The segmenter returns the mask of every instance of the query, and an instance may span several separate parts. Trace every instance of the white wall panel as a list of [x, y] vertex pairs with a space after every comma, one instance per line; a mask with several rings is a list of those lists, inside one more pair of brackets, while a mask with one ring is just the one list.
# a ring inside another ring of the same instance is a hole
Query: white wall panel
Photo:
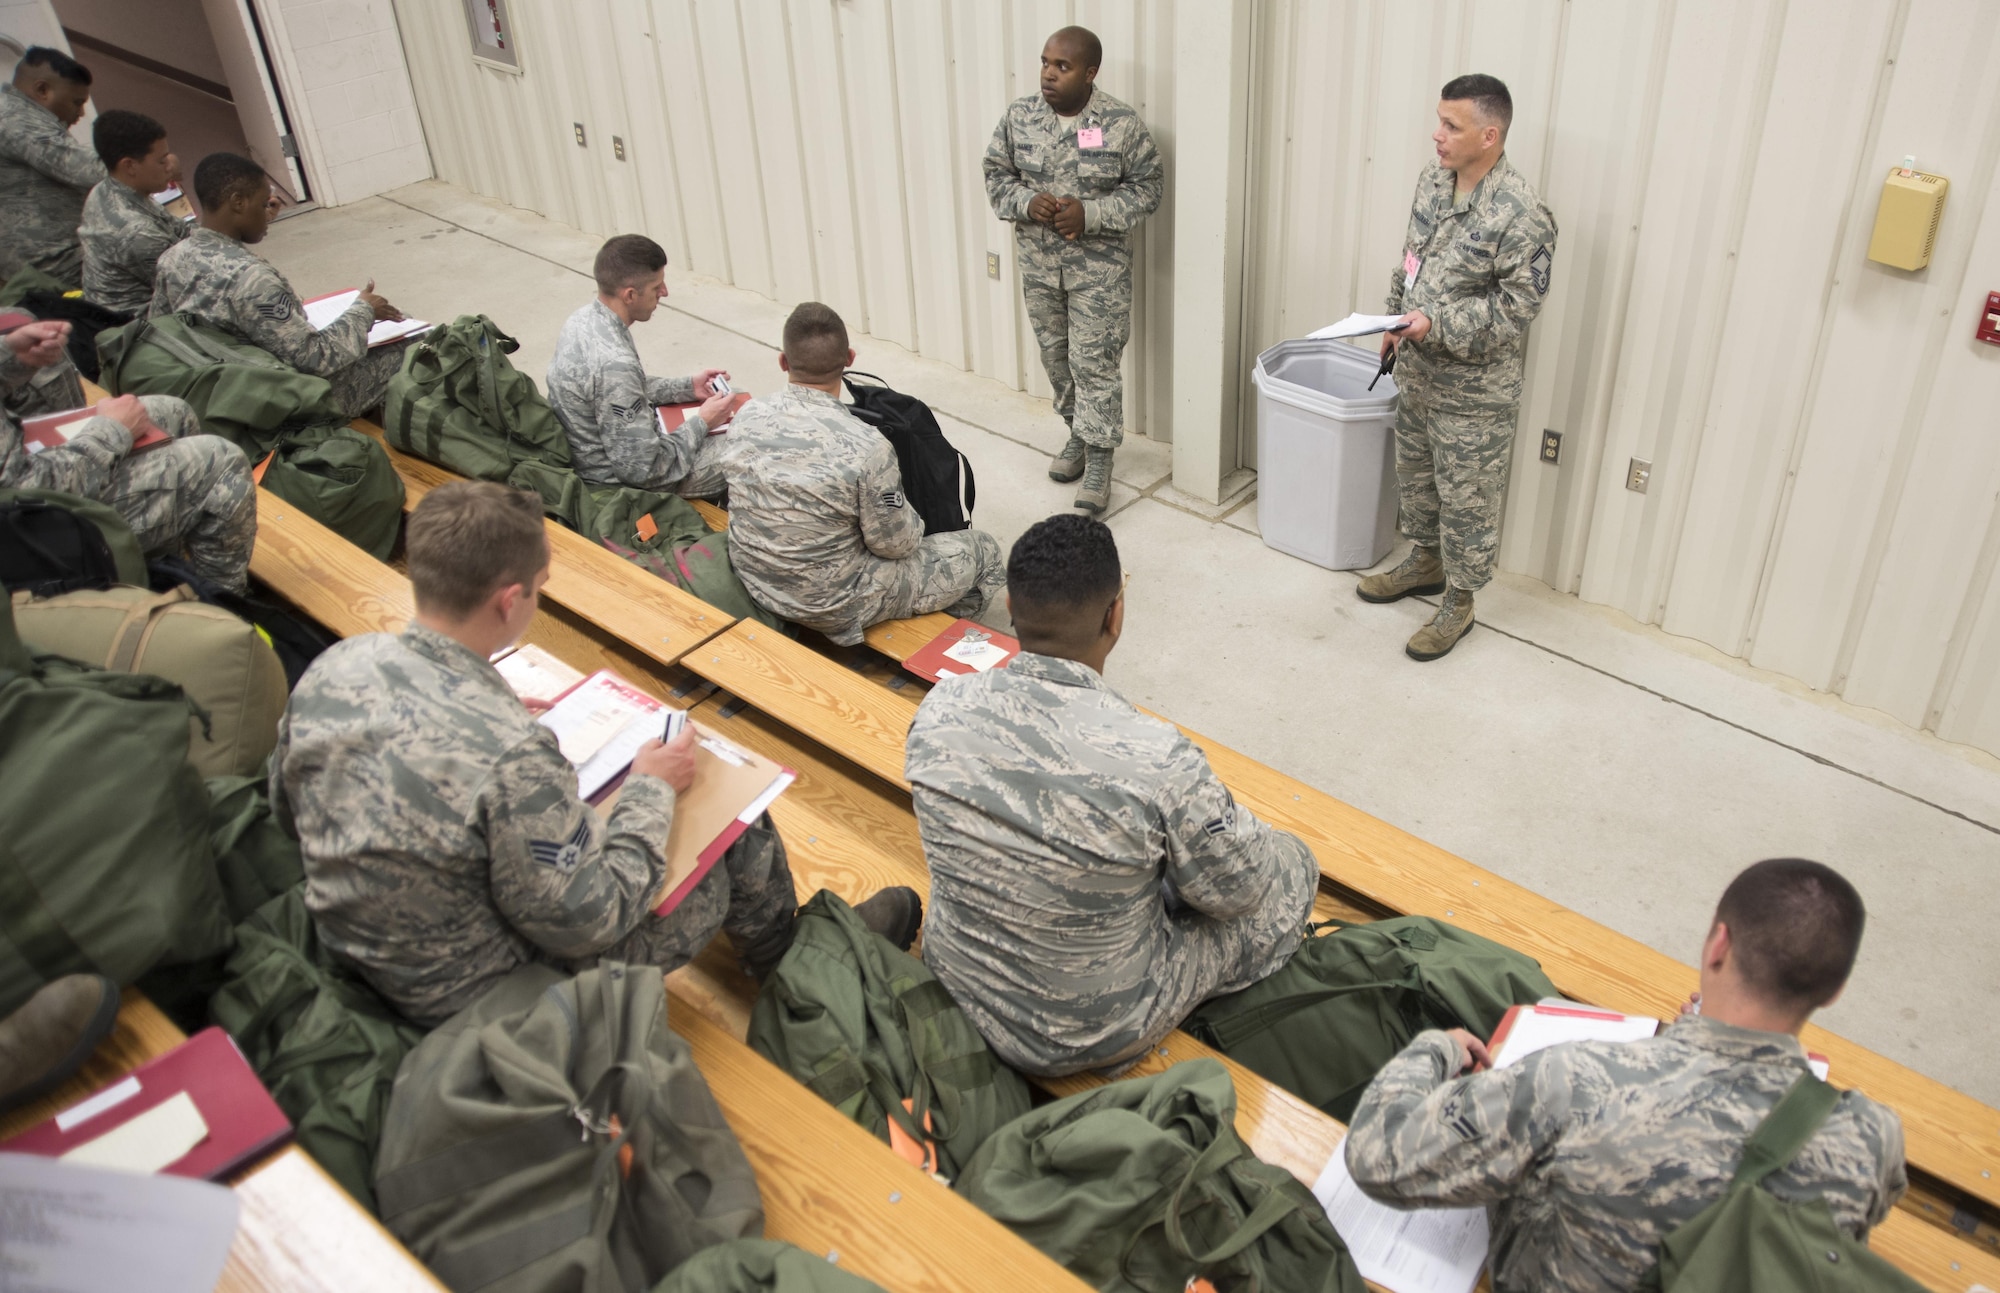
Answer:
[[[978, 161], [1007, 102], [1036, 89], [1039, 48], [1050, 31], [1074, 21], [1094, 27], [1107, 49], [1100, 84], [1144, 113], [1166, 153], [1172, 138], [1172, 0], [510, 0], [522, 70], [518, 76], [473, 61], [457, 0], [397, 0], [427, 134], [440, 178], [597, 233], [645, 230], [667, 247], [677, 264], [782, 301], [825, 300], [857, 329], [1029, 391], [1048, 392], [1019, 298], [1010, 231], [990, 215]], [[1162, 210], [1138, 237], [1134, 341], [1127, 354], [1127, 425], [1165, 438], [1169, 401], [1171, 212]], [[987, 252], [1003, 256], [1002, 280], [986, 277]], [[626, 139], [628, 161], [612, 158], [612, 135]], [[575, 147], [571, 122], [585, 124], [589, 147]]]

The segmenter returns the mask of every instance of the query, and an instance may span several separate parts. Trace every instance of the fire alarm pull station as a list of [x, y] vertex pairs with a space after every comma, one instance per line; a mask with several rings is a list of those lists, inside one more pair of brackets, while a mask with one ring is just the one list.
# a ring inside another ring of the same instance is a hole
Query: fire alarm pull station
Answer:
[[2000, 292], [1990, 292], [1987, 296], [1976, 332], [1977, 340], [2000, 346]]

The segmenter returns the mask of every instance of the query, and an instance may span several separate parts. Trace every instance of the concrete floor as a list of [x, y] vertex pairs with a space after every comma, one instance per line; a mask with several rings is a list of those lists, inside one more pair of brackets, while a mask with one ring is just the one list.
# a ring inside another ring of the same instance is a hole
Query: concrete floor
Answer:
[[[2000, 899], [2000, 762], [1521, 578], [1503, 575], [1479, 597], [1479, 626], [1449, 658], [1423, 667], [1405, 659], [1401, 645], [1433, 609], [1415, 601], [1375, 608], [1354, 597], [1355, 573], [1330, 572], [1265, 548], [1258, 538], [1254, 477], [1241, 473], [1220, 509], [1173, 490], [1169, 447], [1132, 436], [1118, 455], [1111, 521], [1132, 576], [1126, 634], [1107, 671], [1123, 694], [1686, 962], [1696, 955], [1720, 890], [1741, 866], [1768, 855], [1804, 855], [1831, 863], [1859, 886], [1874, 916], [1853, 981], [1824, 1024], [1990, 1104], [2000, 1105], [2000, 1071], [1991, 1063]], [[343, 208], [305, 213], [276, 225], [263, 249], [305, 297], [374, 280], [407, 313], [432, 320], [483, 312], [522, 342], [514, 363], [541, 381], [561, 321], [592, 295], [587, 272], [600, 239], [432, 181]], [[1032, 521], [1069, 507], [1073, 489], [1048, 481], [1044, 469], [1064, 430], [1045, 402], [859, 335], [857, 364], [928, 400], [980, 476], [978, 523], [1008, 545]], [[774, 351], [787, 306], [669, 267], [670, 301], [635, 337], [650, 370], [667, 375], [724, 365], [739, 388], [764, 393], [780, 384]]]

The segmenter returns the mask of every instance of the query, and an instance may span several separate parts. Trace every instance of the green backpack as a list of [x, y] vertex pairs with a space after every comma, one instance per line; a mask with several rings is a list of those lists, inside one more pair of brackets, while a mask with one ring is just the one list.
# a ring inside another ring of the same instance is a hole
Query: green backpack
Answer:
[[1822, 1200], [1799, 1204], [1785, 1202], [1759, 1185], [1767, 1176], [1791, 1163], [1839, 1102], [1840, 1092], [1810, 1073], [1800, 1079], [1752, 1134], [1726, 1194], [1662, 1240], [1660, 1264], [1646, 1286], [1672, 1293], [1871, 1293], [1922, 1290], [1922, 1286], [1840, 1227]]
[[686, 1261], [652, 1289], [652, 1293], [884, 1293], [877, 1284], [840, 1268], [829, 1258], [821, 1258], [787, 1243], [761, 1239], [742, 1239], [708, 1248]]
[[114, 394], [134, 393], [177, 396], [189, 402], [206, 432], [235, 442], [262, 469], [261, 486], [381, 559], [388, 559], [400, 531], [405, 487], [379, 442], [353, 429], [325, 379], [301, 373], [261, 349], [185, 314], [138, 320], [98, 336], [103, 385]]
[[0, 596], [0, 823], [0, 999], [0, 1017], [14, 1010], [44, 983], [67, 974], [96, 971], [127, 985], [156, 965], [197, 961], [228, 949], [230, 925], [216, 877], [204, 786], [188, 757], [190, 703], [178, 685], [150, 676], [109, 672], [51, 656], [32, 656], [16, 634], [10, 600]]
[[1021, 1076], [1001, 1063], [924, 963], [866, 928], [857, 914], [835, 894], [822, 889], [799, 912], [792, 946], [764, 985], [752, 1010], [748, 1044], [866, 1129], [939, 1177], [954, 1178], [994, 1130], [1031, 1108], [1027, 1087]]
[[402, 370], [390, 381], [384, 405], [384, 431], [390, 444], [470, 478], [505, 482], [518, 462], [533, 461], [560, 468], [569, 468], [571, 457], [565, 430], [531, 378], [515, 369], [505, 357], [519, 349], [517, 340], [501, 332], [488, 316], [462, 316], [427, 333], [407, 350]]
[[639, 1293], [703, 1247], [762, 1234], [763, 1209], [754, 1174], [683, 1040], [668, 1027], [663, 978], [658, 968], [605, 963], [572, 978], [538, 963], [520, 967], [416, 1046], [398, 1072], [381, 1146], [375, 1185], [384, 1223], [451, 1289], [492, 1293]]
[[1180, 1062], [1159, 1075], [1114, 1082], [1043, 1106], [1000, 1129], [982, 1147], [956, 1185], [959, 1192], [1083, 1280], [1106, 1293], [1181, 1293], [1199, 1277], [1219, 1288], [1291, 1293], [1361, 1293], [1365, 1286], [1343, 1242], [1312, 1192], [1287, 1171], [1259, 1160], [1234, 1131], [1236, 1100], [1229, 1072], [1212, 1057]]
[[[303, 885], [296, 885], [265, 904], [235, 929], [236, 946], [224, 969], [224, 980], [208, 1005], [213, 1021], [225, 1028], [294, 1126], [298, 1143], [359, 1203], [374, 1210], [374, 1162], [397, 1068], [425, 1034], [423, 1028], [404, 1020], [366, 984], [336, 961], [320, 944], [303, 899]], [[251, 823], [252, 838], [266, 827]]]
[[1509, 1006], [1561, 995], [1534, 960], [1494, 942], [1430, 918], [1409, 915], [1355, 926], [1332, 921], [1311, 926], [1300, 948], [1283, 968], [1251, 987], [1207, 1001], [1183, 1025], [1190, 1034], [1345, 1123], [1374, 1075], [1421, 1030], [1462, 1027], [1483, 1038], [1491, 1035]]

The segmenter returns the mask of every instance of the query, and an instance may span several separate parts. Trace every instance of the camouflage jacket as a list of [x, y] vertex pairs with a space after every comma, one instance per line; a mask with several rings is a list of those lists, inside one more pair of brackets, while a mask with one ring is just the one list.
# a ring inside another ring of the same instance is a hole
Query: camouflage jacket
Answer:
[[860, 642], [871, 606], [856, 602], [856, 592], [874, 584], [872, 565], [914, 557], [923, 539], [923, 521], [905, 499], [898, 462], [887, 437], [853, 416], [835, 396], [793, 383], [768, 399], [753, 399], [736, 414], [721, 450], [730, 499], [729, 549], [736, 572], [754, 599], [784, 619], [809, 623], [845, 645]]
[[[1523, 381], [1524, 333], [1543, 305], [1549, 288], [1557, 235], [1555, 219], [1527, 181], [1503, 155], [1468, 196], [1457, 198], [1455, 174], [1432, 161], [1417, 180], [1402, 260], [1393, 270], [1385, 312], [1393, 314], [1422, 310], [1432, 322], [1426, 338], [1402, 345], [1395, 376], [1405, 396], [1447, 412], [1509, 412], [1519, 404]], [[1405, 281], [1405, 265], [1412, 256], [1418, 261], [1415, 283]]]
[[108, 174], [93, 150], [76, 140], [54, 114], [10, 85], [0, 85], [0, 278], [9, 277], [23, 265], [37, 268], [72, 288], [81, 284], [81, 253], [77, 236], [86, 194]]
[[[56, 490], [90, 498], [101, 498], [109, 487], [113, 468], [130, 450], [133, 436], [122, 424], [106, 417], [90, 417], [66, 445], [32, 454], [26, 450], [19, 421], [12, 412], [0, 407], [0, 487]], [[40, 370], [29, 367], [4, 346], [0, 346], [0, 389], [10, 395], [29, 383]]]
[[[1236, 804], [1199, 749], [1172, 725], [1139, 711], [1081, 662], [1023, 652], [1002, 669], [946, 679], [925, 697], [908, 736], [906, 763], [932, 886], [924, 933], [923, 958], [1005, 1059], [1038, 1071], [1071, 1071], [1111, 1061], [1131, 1040], [1132, 1022], [1146, 1016], [1173, 920], [1242, 917], [1266, 905], [1285, 849], [1304, 847]], [[1162, 895], [1161, 880], [1169, 881], [1187, 910], [1170, 916]]]
[[282, 273], [233, 238], [199, 226], [158, 260], [150, 316], [186, 312], [266, 351], [303, 373], [330, 378], [357, 363], [368, 353], [367, 337], [374, 321], [372, 308], [360, 297], [325, 330], [315, 330], [306, 317], [301, 300]]
[[663, 433], [656, 411], [658, 405], [687, 403], [697, 398], [690, 378], [655, 379], [647, 377], [626, 325], [600, 301], [593, 301], [573, 313], [562, 327], [547, 374], [547, 398], [567, 432], [577, 474], [588, 483], [656, 490], [670, 490], [687, 476], [708, 431], [705, 421], [692, 411], [672, 434]]
[[189, 236], [191, 226], [145, 195], [112, 178], [95, 185], [84, 204], [79, 236], [82, 247], [82, 284], [85, 298], [112, 310], [137, 317], [147, 315], [153, 293], [158, 260], [168, 249]]
[[[1097, 88], [1073, 124], [1063, 122], [1037, 93], [1012, 102], [996, 127], [983, 159], [986, 188], [995, 216], [1014, 223], [1020, 267], [1025, 278], [1063, 283], [1065, 274], [1129, 275], [1131, 256], [1128, 234], [1160, 205], [1164, 190], [1163, 166], [1148, 129], [1132, 107]], [[1072, 243], [1051, 227], [1028, 218], [1028, 207], [1037, 193], [1083, 199], [1086, 231]], [[1079, 132], [1102, 131], [1102, 146], [1082, 147]]]
[[608, 821], [577, 797], [577, 777], [550, 730], [535, 720], [489, 663], [453, 639], [413, 624], [400, 635], [372, 634], [340, 642], [315, 661], [289, 701], [272, 762], [270, 796], [281, 821], [299, 839], [306, 872], [306, 903], [327, 946], [357, 965], [371, 984], [411, 1019], [434, 1025], [471, 1002], [494, 980], [531, 959], [561, 964], [595, 955], [639, 926], [662, 879], [675, 795], [668, 784], [647, 776], [628, 777]]
[[[1459, 1048], [1443, 1031], [1423, 1032], [1379, 1074], [1357, 1108], [1345, 1151], [1354, 1180], [1372, 1197], [1395, 1206], [1487, 1206], [1492, 1225], [1490, 1266], [1498, 1291], [1634, 1290], [1657, 1263], [1659, 1241], [1725, 1193], [1751, 1133], [1797, 1080], [1811, 1072], [1799, 1040], [1689, 1015], [1652, 1038], [1632, 1043], [1576, 1043], [1536, 1052], [1508, 1068], [1451, 1078]], [[1768, 1177], [1763, 1186], [1787, 1202], [1825, 1201], [1838, 1225], [1861, 1237], [1885, 1216], [1907, 1187], [1900, 1122], [1892, 1111], [1850, 1090], [1792, 1164]]]

